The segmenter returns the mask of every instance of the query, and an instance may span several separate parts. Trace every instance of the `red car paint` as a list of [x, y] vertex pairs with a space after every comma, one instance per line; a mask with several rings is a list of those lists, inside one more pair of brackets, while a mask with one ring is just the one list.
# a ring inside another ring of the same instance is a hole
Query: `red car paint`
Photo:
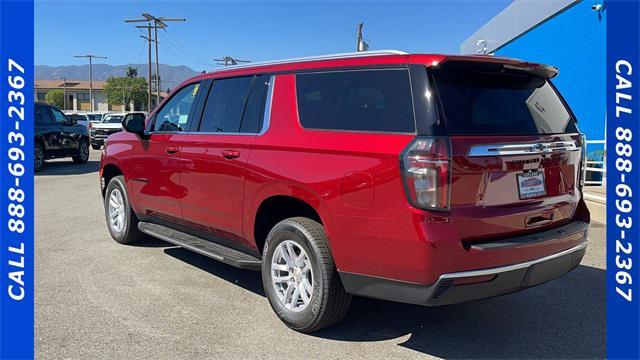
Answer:
[[[450, 136], [451, 166], [450, 209], [446, 211], [427, 211], [412, 206], [405, 195], [399, 157], [417, 134], [378, 133], [303, 129], [298, 119], [295, 72], [313, 69], [351, 68], [411, 64], [419, 64], [429, 67], [451, 60], [506, 63], [541, 71], [551, 71], [543, 66], [514, 60], [480, 56], [452, 57], [441, 55], [387, 55], [299, 62], [235, 68], [202, 75], [184, 82], [177, 89], [197, 81], [261, 73], [276, 74], [269, 127], [265, 134], [253, 136], [222, 134], [153, 134], [145, 141], [133, 133], [122, 132], [109, 136], [101, 160], [101, 170], [109, 166], [116, 166], [125, 177], [132, 207], [137, 214], [152, 214], [181, 225], [217, 234], [258, 250], [254, 229], [258, 209], [264, 201], [274, 196], [286, 196], [301, 200], [313, 207], [321, 219], [327, 233], [333, 257], [339, 271], [421, 284], [432, 284], [444, 273], [496, 267], [544, 257], [576, 246], [585, 239], [577, 235], [509, 249], [486, 251], [467, 246], [477, 241], [521, 235], [566, 224], [576, 218], [588, 221], [588, 214], [577, 184], [580, 162], [580, 152], [555, 153], [550, 155], [469, 158], [467, 154], [472, 145], [511, 142], [521, 143], [569, 140], [580, 141], [578, 134], [533, 136]], [[539, 168], [544, 171], [547, 195], [525, 200], [518, 199], [516, 173], [528, 168]], [[538, 217], [549, 221], [531, 222]]]

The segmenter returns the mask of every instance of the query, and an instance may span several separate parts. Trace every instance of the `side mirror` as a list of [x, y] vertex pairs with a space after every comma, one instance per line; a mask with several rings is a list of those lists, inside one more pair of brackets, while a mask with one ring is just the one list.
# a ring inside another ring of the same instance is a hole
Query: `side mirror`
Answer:
[[77, 124], [77, 119], [73, 118], [75, 117], [67, 116], [68, 122], [69, 125], [72, 126]]
[[148, 137], [145, 130], [145, 114], [140, 112], [135, 113], [127, 113], [122, 121], [122, 125], [124, 129], [128, 132], [137, 134], [143, 139]]

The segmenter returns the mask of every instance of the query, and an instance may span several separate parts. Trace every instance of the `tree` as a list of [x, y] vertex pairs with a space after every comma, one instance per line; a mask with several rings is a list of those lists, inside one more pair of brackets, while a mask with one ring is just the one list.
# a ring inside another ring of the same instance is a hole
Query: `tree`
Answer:
[[126, 70], [126, 76], [132, 78], [133, 78], [137, 77], [138, 73], [137, 72], [137, 68], [133, 67], [127, 67]]
[[147, 83], [145, 79], [141, 77], [114, 77], [107, 79], [104, 89], [107, 97], [107, 102], [111, 105], [129, 105], [132, 101], [135, 108], [140, 109], [142, 104], [146, 104], [147, 98]]
[[64, 94], [63, 90], [52, 90], [48, 92], [47, 92], [45, 96], [45, 101], [49, 104], [57, 107], [61, 109], [64, 107]]

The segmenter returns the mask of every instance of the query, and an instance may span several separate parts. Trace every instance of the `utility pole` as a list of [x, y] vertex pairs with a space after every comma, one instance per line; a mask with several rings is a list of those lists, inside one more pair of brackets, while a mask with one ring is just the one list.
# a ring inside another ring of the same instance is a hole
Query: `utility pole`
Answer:
[[242, 60], [234, 58], [230, 56], [224, 56], [220, 59], [215, 59], [213, 60], [217, 62], [218, 65], [230, 66], [228, 65], [237, 65], [240, 63], [250, 63], [250, 61], [248, 60]]
[[164, 29], [168, 26], [165, 22], [176, 21], [186, 21], [186, 18], [177, 18], [157, 17], [152, 15], [148, 13], [142, 13], [143, 19], [133, 19], [125, 20], [125, 22], [147, 22], [150, 27], [152, 22], [153, 24], [155, 45], [156, 69], [156, 105], [159, 105], [160, 101], [160, 81], [159, 68], [158, 45], [158, 38], [157, 29], [160, 28]]
[[63, 82], [63, 106], [65, 112], [67, 109], [67, 104], [66, 87], [66, 78], [64, 77], [62, 78]]
[[357, 44], [356, 51], [359, 52], [367, 51], [369, 47], [368, 43], [367, 43], [363, 40], [362, 33], [363, 23], [359, 23], [357, 26]]
[[150, 24], [144, 26], [136, 26], [136, 28], [142, 28], [147, 29], [147, 36], [140, 35], [143, 39], [147, 40], [148, 44], [148, 102], [147, 111], [151, 113], [152, 107], [152, 84], [151, 86], [152, 80], [152, 55], [151, 44], [153, 40], [151, 36], [151, 30], [152, 28]]
[[89, 79], [90, 85], [89, 89], [90, 101], [90, 109], [92, 113], [94, 110], [94, 104], [92, 86], [92, 62], [93, 58], [107, 59], [107, 57], [88, 54], [86, 55], [76, 55], [73, 57], [78, 58], [89, 58], [90, 72], [89, 76], [90, 75]]

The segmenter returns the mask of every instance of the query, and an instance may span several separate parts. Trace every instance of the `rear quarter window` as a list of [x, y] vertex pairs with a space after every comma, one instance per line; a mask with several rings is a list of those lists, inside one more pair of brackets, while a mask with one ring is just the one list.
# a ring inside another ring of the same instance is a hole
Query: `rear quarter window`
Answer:
[[365, 131], [382, 132], [406, 132], [411, 133], [415, 131], [411, 90], [408, 69], [359, 70], [296, 74], [296, 88], [299, 118], [302, 127], [312, 129]]

